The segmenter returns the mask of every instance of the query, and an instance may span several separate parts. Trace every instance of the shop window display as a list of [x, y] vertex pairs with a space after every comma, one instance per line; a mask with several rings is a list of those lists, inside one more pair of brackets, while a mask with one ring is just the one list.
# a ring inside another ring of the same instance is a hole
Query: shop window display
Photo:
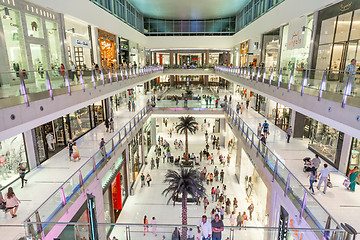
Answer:
[[49, 51], [51, 67], [52, 69], [56, 69], [59, 68], [62, 62], [60, 50], [60, 45], [58, 28], [57, 23], [50, 21], [46, 20], [46, 28], [48, 41], [49, 47]]
[[74, 139], [79, 137], [91, 129], [90, 118], [89, 109], [88, 107], [84, 107], [84, 108], [78, 110], [70, 114], [69, 113], [71, 132], [72, 138]]
[[23, 163], [23, 166], [27, 168], [27, 159], [24, 142], [22, 133], [13, 137], [7, 139], [0, 142], [0, 189], [4, 188], [7, 185], [19, 177], [18, 171], [19, 163]]
[[139, 174], [141, 168], [143, 164], [141, 160], [141, 134], [138, 133], [134, 139], [133, 139], [129, 145], [129, 166], [130, 186], [133, 186]]
[[278, 103], [271, 100], [269, 102], [269, 112], [267, 117], [270, 121], [283, 130], [286, 131], [290, 123], [291, 109], [286, 107], [283, 105]]
[[93, 113], [94, 121], [95, 124], [93, 125], [96, 126], [100, 124], [104, 121], [104, 113], [103, 108], [102, 101], [101, 101], [94, 103], [93, 108], [94, 115]]
[[[19, 12], [11, 9], [9, 9], [10, 18], [8, 19], [2, 16], [4, 12], [0, 12], [0, 19], [4, 31], [3, 32], [6, 44], [6, 49], [8, 54], [9, 64], [12, 71], [25, 71], [24, 77], [26, 80], [26, 70], [28, 70], [24, 40], [23, 34], [22, 25]], [[15, 74], [11, 77], [14, 79], [19, 77], [19, 74]], [[4, 83], [4, 79], [1, 79], [2, 83]], [[0, 5], [0, 8], [5, 8]]]
[[43, 28], [41, 18], [37, 17], [32, 15], [26, 14], [26, 20], [28, 32], [28, 36], [38, 38], [44, 38], [43, 32]]
[[[354, 138], [353, 139], [352, 146], [350, 155], [350, 159], [348, 168], [348, 172], [354, 168], [356, 166], [360, 167], [360, 139]], [[358, 177], [357, 182], [360, 183], [360, 177]]]

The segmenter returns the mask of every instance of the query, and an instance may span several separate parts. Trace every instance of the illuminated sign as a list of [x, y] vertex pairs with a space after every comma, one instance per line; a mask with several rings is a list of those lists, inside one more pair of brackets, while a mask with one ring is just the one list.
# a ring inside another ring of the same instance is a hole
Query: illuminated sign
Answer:
[[71, 37], [71, 41], [73, 46], [83, 47], [88, 48], [90, 48], [90, 45], [89, 40], [76, 37]]

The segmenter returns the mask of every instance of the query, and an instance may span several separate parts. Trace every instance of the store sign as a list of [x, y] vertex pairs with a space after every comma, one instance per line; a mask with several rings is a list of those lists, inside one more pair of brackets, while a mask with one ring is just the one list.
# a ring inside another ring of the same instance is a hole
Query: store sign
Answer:
[[83, 47], [86, 48], [90, 48], [90, 44], [89, 40], [84, 39], [76, 37], [71, 37], [71, 41], [73, 46]]
[[295, 49], [304, 48], [305, 44], [305, 34], [302, 34], [303, 25], [304, 26], [306, 26], [306, 17], [301, 17], [289, 23], [288, 32], [287, 50]]

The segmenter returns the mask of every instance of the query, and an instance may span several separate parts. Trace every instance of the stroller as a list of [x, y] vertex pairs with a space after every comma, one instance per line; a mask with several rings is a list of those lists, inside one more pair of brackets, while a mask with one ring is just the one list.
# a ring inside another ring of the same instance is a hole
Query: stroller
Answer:
[[306, 157], [303, 159], [304, 163], [303, 172], [310, 172], [311, 170], [311, 164], [310, 157]]

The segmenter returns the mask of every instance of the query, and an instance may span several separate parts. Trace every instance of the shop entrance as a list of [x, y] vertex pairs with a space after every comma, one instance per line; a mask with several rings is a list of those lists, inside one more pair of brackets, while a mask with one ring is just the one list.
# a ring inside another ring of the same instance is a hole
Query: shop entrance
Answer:
[[34, 44], [30, 44], [30, 48], [33, 62], [33, 69], [36, 71], [34, 75], [36, 80], [44, 80], [46, 77], [44, 70], [48, 69], [46, 57], [45, 50], [43, 45]]

